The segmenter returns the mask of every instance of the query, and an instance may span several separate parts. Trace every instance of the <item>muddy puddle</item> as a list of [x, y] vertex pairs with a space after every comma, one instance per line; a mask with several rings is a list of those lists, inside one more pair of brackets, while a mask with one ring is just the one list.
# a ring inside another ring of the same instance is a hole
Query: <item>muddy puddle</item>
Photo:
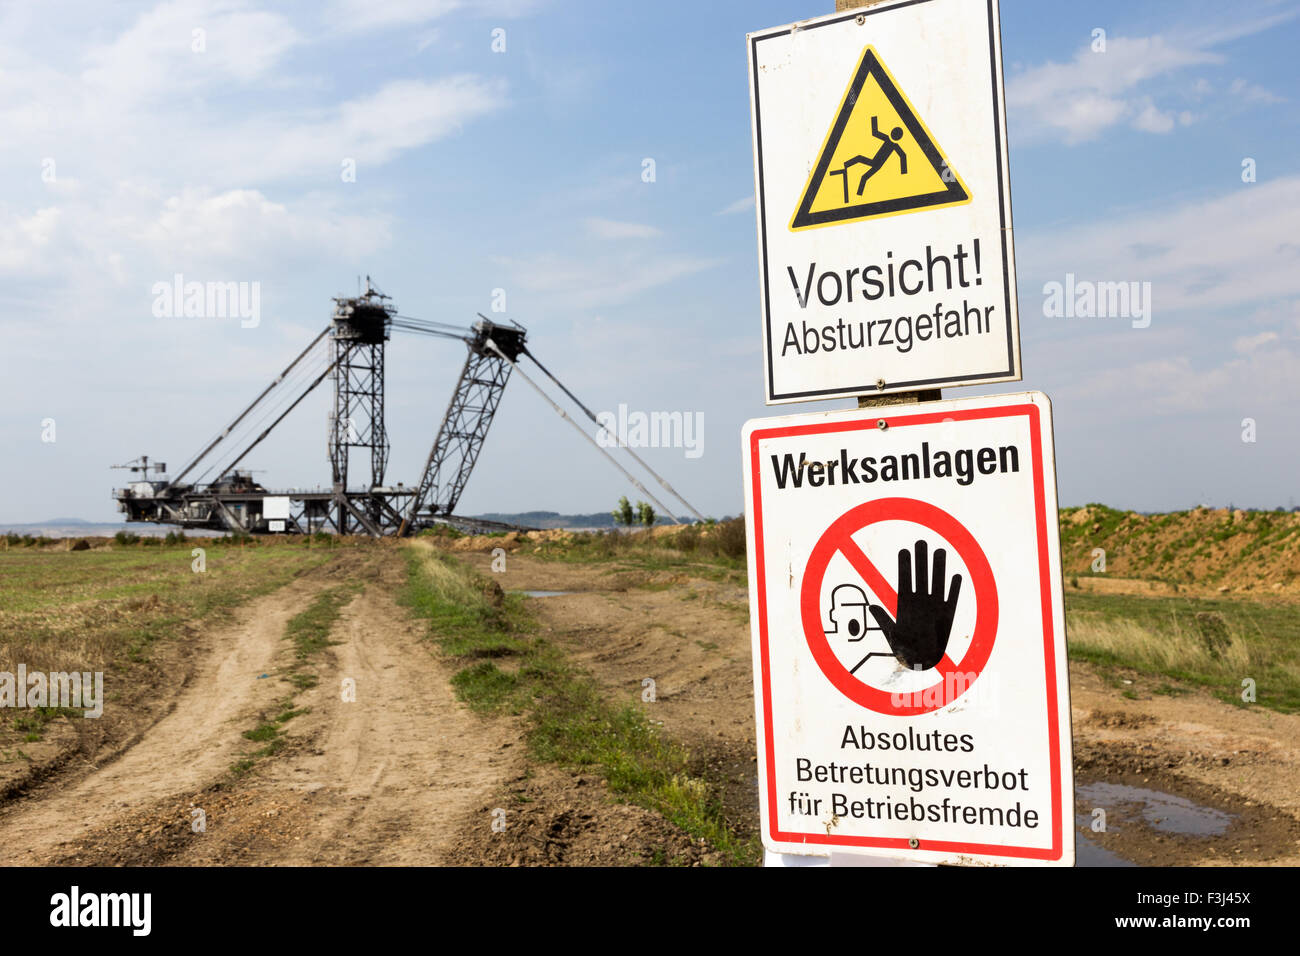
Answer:
[[1205, 789], [1194, 786], [1160, 789], [1147, 780], [1085, 781], [1076, 785], [1076, 853], [1078, 866], [1178, 865], [1199, 862], [1234, 864], [1255, 856], [1268, 840], [1261, 830], [1291, 830], [1293, 822], [1281, 819], [1269, 808], [1244, 803], [1238, 806]]
[[1153, 789], [1117, 783], [1097, 782], [1078, 786], [1077, 797], [1094, 807], [1135, 808], [1147, 825], [1163, 832], [1200, 836], [1220, 836], [1231, 826], [1238, 815], [1198, 804], [1185, 797]]

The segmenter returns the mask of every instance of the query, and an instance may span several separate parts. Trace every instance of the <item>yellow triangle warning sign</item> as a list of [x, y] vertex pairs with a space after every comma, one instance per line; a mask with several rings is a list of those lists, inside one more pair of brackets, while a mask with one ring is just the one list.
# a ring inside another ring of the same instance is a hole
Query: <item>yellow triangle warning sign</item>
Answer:
[[970, 203], [971, 194], [872, 47], [866, 47], [790, 224], [791, 231]]

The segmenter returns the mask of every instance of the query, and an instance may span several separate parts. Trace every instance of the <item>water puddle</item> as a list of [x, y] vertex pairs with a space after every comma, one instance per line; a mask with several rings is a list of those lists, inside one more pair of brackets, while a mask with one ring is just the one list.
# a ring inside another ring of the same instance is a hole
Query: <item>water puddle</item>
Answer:
[[508, 593], [517, 594], [522, 594], [529, 597], [542, 598], [567, 595], [573, 592], [566, 591], [532, 590], [522, 590], [520, 591], [511, 591]]
[[1236, 818], [1234, 814], [1199, 805], [1186, 798], [1165, 792], [1123, 784], [1097, 782], [1078, 786], [1076, 790], [1076, 799], [1087, 805], [1116, 810], [1121, 807], [1137, 807], [1144, 822], [1152, 828], [1163, 832], [1195, 836], [1219, 836], [1226, 832]]
[[1080, 827], [1076, 832], [1076, 867], [1136, 867], [1136, 863], [1126, 859], [1094, 842], [1089, 829], [1090, 818], [1080, 818]]

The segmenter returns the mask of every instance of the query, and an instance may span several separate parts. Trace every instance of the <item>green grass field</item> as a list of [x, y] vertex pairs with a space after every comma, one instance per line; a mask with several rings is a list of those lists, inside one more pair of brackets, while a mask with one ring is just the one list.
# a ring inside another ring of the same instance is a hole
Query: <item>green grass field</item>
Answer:
[[1225, 701], [1242, 704], [1243, 679], [1255, 681], [1257, 703], [1284, 712], [1300, 712], [1300, 605], [1286, 600], [1205, 599], [1180, 596], [1162, 597], [1080, 593], [1067, 590], [1066, 602], [1070, 657], [1110, 668], [1127, 668], [1206, 688]]

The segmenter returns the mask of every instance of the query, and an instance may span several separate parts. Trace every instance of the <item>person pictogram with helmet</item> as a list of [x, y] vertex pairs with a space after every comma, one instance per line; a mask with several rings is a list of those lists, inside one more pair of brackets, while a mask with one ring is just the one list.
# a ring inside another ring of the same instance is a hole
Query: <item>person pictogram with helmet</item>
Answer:
[[896, 618], [882, 604], [871, 605], [864, 589], [853, 583], [838, 584], [832, 590], [827, 615], [830, 625], [824, 632], [854, 643], [863, 640], [870, 631], [882, 632], [889, 647], [889, 651], [869, 651], [849, 671], [852, 675], [871, 657], [894, 657], [908, 669], [925, 670], [936, 666], [945, 654], [962, 585], [962, 574], [954, 574], [949, 586], [946, 571], [947, 551], [943, 548], [936, 548], [931, 569], [927, 542], [918, 539], [912, 551], [901, 549], [898, 553], [898, 604]]

